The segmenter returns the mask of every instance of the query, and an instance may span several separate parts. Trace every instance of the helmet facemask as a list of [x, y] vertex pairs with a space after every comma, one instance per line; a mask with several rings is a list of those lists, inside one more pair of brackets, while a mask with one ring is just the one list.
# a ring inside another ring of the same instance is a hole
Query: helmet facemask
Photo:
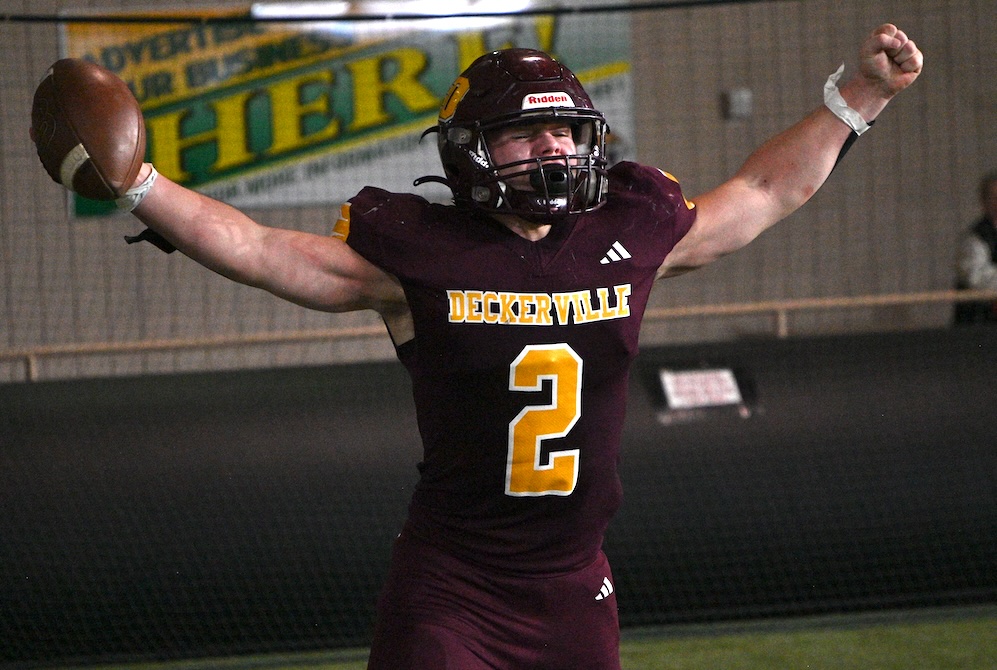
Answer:
[[[514, 214], [531, 221], [548, 223], [567, 216], [591, 211], [603, 203], [607, 187], [605, 148], [605, 122], [599, 115], [573, 113], [569, 115], [549, 114], [521, 114], [515, 120], [482, 125], [477, 133], [474, 153], [485, 161], [470, 158], [475, 167], [470, 175], [470, 198], [472, 206], [480, 207], [500, 213]], [[488, 146], [488, 137], [498, 130], [514, 125], [563, 122], [571, 127], [576, 151], [570, 154], [540, 156], [497, 165]]]

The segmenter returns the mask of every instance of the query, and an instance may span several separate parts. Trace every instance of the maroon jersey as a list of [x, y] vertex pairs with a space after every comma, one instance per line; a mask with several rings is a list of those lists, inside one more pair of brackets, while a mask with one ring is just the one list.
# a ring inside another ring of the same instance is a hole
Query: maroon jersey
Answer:
[[397, 348], [398, 357], [410, 373], [424, 453], [406, 530], [466, 560], [507, 571], [552, 574], [576, 569], [595, 560], [608, 522], [620, 504], [621, 490], [617, 470], [630, 364], [637, 352], [640, 323], [659, 265], [692, 224], [695, 214], [676, 182], [655, 169], [622, 162], [611, 170], [610, 196], [602, 208], [553, 227], [544, 239], [531, 243], [481, 213], [427, 202], [421, 197], [366, 188], [351, 200], [338, 230], [354, 250], [401, 281], [414, 321], [415, 338]]

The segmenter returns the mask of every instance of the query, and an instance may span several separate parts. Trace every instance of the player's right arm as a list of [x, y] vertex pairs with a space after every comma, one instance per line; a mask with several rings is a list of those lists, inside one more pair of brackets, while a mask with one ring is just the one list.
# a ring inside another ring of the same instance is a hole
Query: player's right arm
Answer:
[[[144, 224], [161, 235], [183, 253], [207, 268], [240, 283], [266, 290], [279, 297], [309, 308], [332, 312], [373, 309], [382, 315], [397, 342], [407, 339], [404, 329], [409, 320], [404, 294], [397, 279], [367, 261], [339, 239], [298, 231], [262, 226], [235, 208], [179, 185], [160, 175], [149, 193], [133, 212]], [[145, 164], [136, 182], [140, 184], [152, 169]]]

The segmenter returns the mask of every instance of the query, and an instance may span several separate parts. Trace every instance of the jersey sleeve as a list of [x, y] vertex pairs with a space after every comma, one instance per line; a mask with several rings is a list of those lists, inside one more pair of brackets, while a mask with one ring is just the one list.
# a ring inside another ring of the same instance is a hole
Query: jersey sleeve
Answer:
[[685, 197], [678, 180], [669, 173], [654, 167], [645, 166], [630, 162], [620, 162], [610, 170], [611, 198], [621, 202], [624, 210], [642, 219], [641, 224], [662, 261], [671, 250], [690, 230], [696, 218], [696, 205]]
[[419, 244], [425, 239], [424, 230], [429, 203], [417, 195], [393, 193], [374, 187], [366, 187], [341, 207], [340, 216], [334, 227], [332, 235], [346, 242], [351, 248], [373, 264], [398, 277], [405, 274], [406, 259], [417, 253]]

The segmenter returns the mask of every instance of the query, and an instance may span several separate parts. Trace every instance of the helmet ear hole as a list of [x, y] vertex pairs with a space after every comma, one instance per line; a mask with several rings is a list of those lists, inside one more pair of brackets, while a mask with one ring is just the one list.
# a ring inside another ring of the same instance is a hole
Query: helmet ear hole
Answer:
[[447, 133], [447, 140], [456, 144], [468, 144], [472, 139], [472, 133], [469, 129], [461, 127], [455, 127], [449, 129]]
[[474, 186], [472, 189], [471, 196], [474, 201], [480, 203], [487, 203], [491, 198], [491, 193], [488, 187], [484, 186]]

